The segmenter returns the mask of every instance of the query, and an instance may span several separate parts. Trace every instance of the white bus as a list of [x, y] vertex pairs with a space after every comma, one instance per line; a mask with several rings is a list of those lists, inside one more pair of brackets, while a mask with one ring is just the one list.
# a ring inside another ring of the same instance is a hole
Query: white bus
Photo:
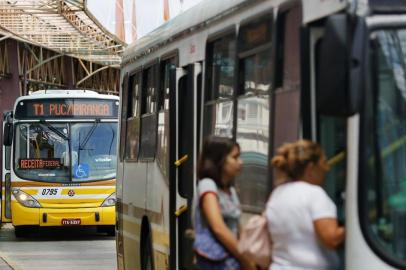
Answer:
[[115, 215], [116, 156], [119, 97], [99, 94], [93, 91], [81, 90], [42, 90], [17, 98], [13, 111], [5, 114], [4, 121], [3, 162], [2, 166], [3, 172], [1, 206], [1, 222], [12, 222], [17, 237], [25, 236], [34, 227], [63, 226], [97, 226], [102, 231], [114, 235]]
[[273, 185], [279, 180], [268, 165], [274, 150], [283, 143], [302, 138], [316, 140], [324, 146], [333, 168], [324, 187], [338, 207], [339, 219], [346, 227], [345, 247], [340, 251], [341, 269], [406, 269], [406, 97], [406, 1], [364, 0], [224, 0], [219, 1], [204, 1], [129, 46], [124, 54], [121, 75], [120, 146], [117, 177], [117, 253], [119, 269], [191, 269], [193, 264], [191, 229], [191, 206], [196, 180], [195, 170], [197, 156], [202, 139], [210, 133], [230, 137], [241, 145], [244, 168], [236, 183], [244, 212], [248, 214], [261, 212]]

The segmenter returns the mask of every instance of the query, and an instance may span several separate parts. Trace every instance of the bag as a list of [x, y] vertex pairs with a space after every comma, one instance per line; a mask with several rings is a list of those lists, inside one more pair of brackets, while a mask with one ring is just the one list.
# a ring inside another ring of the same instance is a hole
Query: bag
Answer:
[[238, 247], [240, 252], [255, 261], [256, 265], [263, 269], [268, 269], [271, 262], [271, 258], [272, 244], [270, 235], [268, 229], [266, 216], [262, 215], [256, 215], [250, 218], [241, 233]]
[[199, 255], [209, 260], [214, 261], [221, 261], [229, 256], [228, 252], [222, 244], [218, 241], [209, 227], [203, 224], [203, 217], [201, 216], [200, 211], [196, 211], [200, 206], [196, 198], [193, 202], [193, 216], [195, 235], [193, 246], [195, 252]]
[[200, 222], [200, 217], [196, 217], [195, 231], [195, 237], [193, 247], [197, 255], [202, 257], [211, 262], [204, 267], [201, 265], [199, 266], [203, 269], [210, 269], [214, 265], [218, 266], [223, 265], [224, 269], [228, 269], [239, 270], [240, 266], [239, 262], [232, 256], [229, 253], [226, 249], [217, 239], [214, 235], [210, 228], [203, 226]]
[[215, 237], [209, 228], [201, 228], [200, 230], [196, 228], [196, 233], [194, 242], [193, 246], [196, 253], [201, 256], [212, 261], [221, 261], [227, 258], [229, 255], [225, 248], [223, 246]]

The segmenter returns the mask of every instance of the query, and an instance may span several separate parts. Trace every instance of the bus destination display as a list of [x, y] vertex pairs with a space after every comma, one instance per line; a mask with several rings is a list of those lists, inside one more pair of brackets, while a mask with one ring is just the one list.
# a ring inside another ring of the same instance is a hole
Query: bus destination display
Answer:
[[57, 158], [32, 158], [28, 159], [19, 159], [19, 169], [29, 170], [30, 169], [49, 169], [60, 168], [61, 166], [61, 159]]
[[26, 100], [22, 101], [17, 105], [15, 117], [19, 119], [32, 118], [54, 117], [63, 118], [73, 117], [75, 118], [98, 117], [118, 117], [118, 105], [116, 101], [112, 100], [75, 99], [47, 99], [45, 100]]

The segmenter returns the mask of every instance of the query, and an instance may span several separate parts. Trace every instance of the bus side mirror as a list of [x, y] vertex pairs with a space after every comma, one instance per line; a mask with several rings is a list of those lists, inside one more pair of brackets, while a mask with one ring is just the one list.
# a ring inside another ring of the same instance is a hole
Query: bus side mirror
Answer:
[[11, 146], [13, 137], [13, 126], [11, 113], [7, 113], [4, 118], [3, 138], [3, 145], [6, 146]]
[[325, 32], [317, 48], [316, 84], [317, 88], [316, 93], [317, 98], [316, 101], [318, 113], [326, 115], [337, 116], [348, 116], [354, 113], [357, 109], [353, 106], [354, 102], [349, 99], [351, 99], [349, 83], [350, 62], [351, 52], [349, 38], [349, 18], [344, 14], [339, 14], [328, 17], [325, 26]]
[[3, 142], [4, 146], [11, 146], [12, 142], [13, 132], [13, 124], [9, 123], [6, 123], [4, 126], [4, 131], [3, 135], [4, 137]]

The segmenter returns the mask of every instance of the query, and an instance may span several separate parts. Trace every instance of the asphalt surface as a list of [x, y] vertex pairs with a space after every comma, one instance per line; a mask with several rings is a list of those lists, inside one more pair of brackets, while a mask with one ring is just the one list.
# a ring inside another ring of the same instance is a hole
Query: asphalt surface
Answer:
[[115, 238], [101, 233], [98, 233], [95, 228], [66, 227], [61, 227], [48, 229], [34, 230], [27, 238], [16, 238], [14, 235], [14, 229], [12, 225], [6, 223], [0, 230], [0, 270], [49, 270], [53, 269], [58, 270], [113, 270], [117, 269], [116, 263], [115, 242]]

